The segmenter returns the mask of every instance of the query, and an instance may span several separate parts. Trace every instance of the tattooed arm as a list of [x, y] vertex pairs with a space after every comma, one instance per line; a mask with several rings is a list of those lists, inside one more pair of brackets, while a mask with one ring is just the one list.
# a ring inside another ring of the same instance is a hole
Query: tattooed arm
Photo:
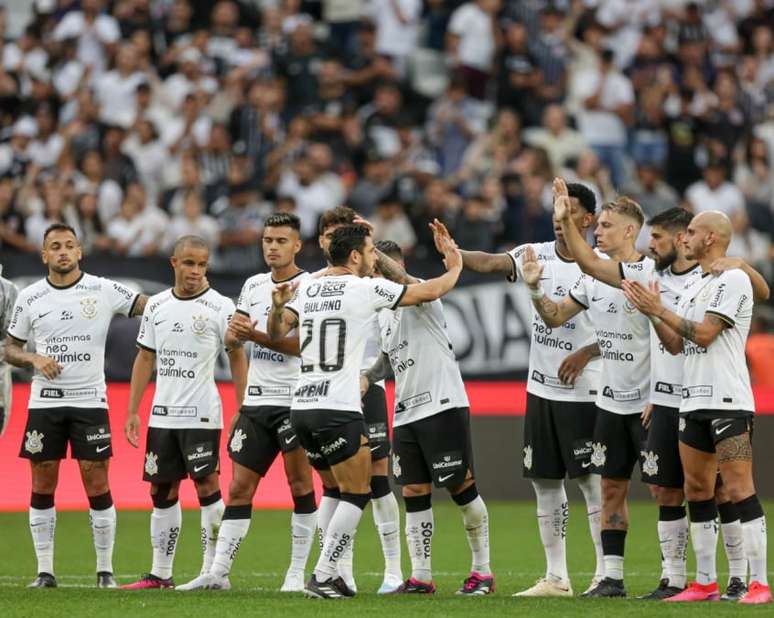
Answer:
[[360, 385], [361, 397], [364, 396], [371, 385], [381, 380], [388, 378], [393, 374], [391, 366], [387, 355], [382, 353], [371, 368], [361, 373], [360, 380]]
[[409, 275], [403, 266], [382, 252], [378, 250], [376, 251], [377, 259], [377, 267], [380, 273], [386, 278], [396, 283], [406, 285], [418, 283], [420, 281]]
[[529, 289], [533, 305], [545, 323], [550, 327], [558, 327], [582, 311], [584, 307], [570, 296], [564, 298], [558, 303], [551, 300], [543, 293], [539, 283], [543, 268], [538, 262], [534, 250], [529, 245], [523, 254], [522, 271], [523, 279]]
[[136, 299], [130, 312], [129, 317], [135, 317], [142, 316], [149, 297], [143, 294], [139, 294]]

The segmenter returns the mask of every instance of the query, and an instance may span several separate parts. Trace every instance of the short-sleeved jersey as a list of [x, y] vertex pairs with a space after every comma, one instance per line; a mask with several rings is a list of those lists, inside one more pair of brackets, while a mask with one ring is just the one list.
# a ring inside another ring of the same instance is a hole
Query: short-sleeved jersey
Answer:
[[[650, 321], [626, 299], [622, 290], [606, 284], [587, 275], [583, 275], [569, 293], [572, 298], [586, 309], [594, 328], [602, 359], [602, 373], [596, 403], [599, 408], [615, 413], [624, 415], [641, 413], [648, 403], [650, 394]], [[619, 263], [622, 278], [637, 280], [647, 286], [655, 266], [652, 259], [644, 257], [636, 263]]]
[[[290, 407], [293, 390], [298, 379], [301, 362], [299, 357], [280, 353], [253, 342], [250, 355], [247, 387], [243, 405], [248, 406], [271, 406]], [[251, 321], [256, 322], [255, 327], [258, 331], [267, 332], [267, 319], [272, 307], [272, 291], [275, 285], [282, 282], [273, 280], [271, 273], [262, 273], [248, 278], [243, 287], [236, 306], [236, 311], [249, 317]], [[304, 270], [285, 281], [301, 281], [309, 276]], [[292, 336], [298, 335], [295, 329], [287, 335]]]
[[701, 278], [693, 279], [685, 289], [677, 309], [677, 314], [690, 321], [702, 323], [706, 314], [711, 314], [721, 319], [727, 325], [707, 349], [684, 338], [684, 353], [685, 359], [683, 376], [681, 412], [701, 410], [723, 410], [753, 412], [755, 408], [745, 354], [745, 347], [751, 321], [753, 305], [752, 286], [748, 276], [740, 269], [734, 269], [714, 276], [706, 272]]
[[359, 374], [362, 367], [366, 343], [373, 334], [371, 326], [374, 315], [379, 309], [396, 309], [407, 287], [382, 279], [360, 278], [353, 275], [309, 277], [301, 282], [294, 298], [286, 307], [298, 315], [301, 358], [301, 370], [292, 402], [292, 410], [328, 409], [333, 410], [362, 411], [359, 389]]
[[432, 302], [410, 307], [402, 307], [392, 312], [382, 311], [380, 315], [382, 350], [388, 356], [395, 378], [394, 426], [400, 426], [432, 416], [449, 409], [470, 407], [452, 344], [447, 334], [445, 318], [441, 301], [436, 300]]
[[199, 428], [204, 429], [217, 429], [222, 427], [222, 405], [215, 381], [214, 372], [216, 360], [224, 345], [228, 323], [235, 309], [233, 302], [210, 288], [195, 296], [184, 298], [177, 297], [171, 288], [149, 298], [146, 306], [137, 340], [138, 346], [156, 354], [156, 387], [148, 426], [177, 429]]
[[[651, 386], [650, 403], [664, 407], [679, 408], [682, 394], [682, 378], [685, 358], [682, 354], [674, 355], [669, 352], [660, 341], [655, 330], [651, 325], [650, 339], [651, 343]], [[653, 278], [659, 282], [662, 304], [669, 309], [675, 312], [687, 284], [702, 275], [701, 267], [698, 263], [687, 271], [676, 273], [669, 267], [661, 271], [654, 271]]]
[[[558, 378], [558, 369], [565, 358], [582, 347], [594, 342], [595, 338], [590, 318], [585, 312], [574, 317], [557, 328], [548, 327], [532, 306], [532, 338], [529, 357], [529, 371], [527, 391], [542, 398], [557, 401], [595, 401], [601, 373], [601, 364], [598, 359], [593, 359], [578, 377], [574, 385], [565, 384]], [[576, 262], [564, 259], [556, 251], [554, 241], [532, 245], [539, 263], [543, 266], [541, 281], [547, 297], [552, 301], [559, 302], [566, 296], [582, 274]], [[523, 254], [528, 245], [524, 244], [507, 253], [513, 262], [513, 272], [508, 280], [515, 281], [522, 277]]]
[[29, 409], [59, 407], [108, 408], [104, 371], [105, 344], [109, 326], [114, 314], [129, 316], [139, 295], [127, 287], [114, 281], [84, 273], [76, 282], [65, 287], [54, 286], [47, 278], [37, 281], [19, 293], [8, 330], [9, 335], [22, 342], [34, 341], [36, 353], [55, 359], [62, 367], [61, 373], [52, 380], [37, 372], [33, 376], [29, 401]]

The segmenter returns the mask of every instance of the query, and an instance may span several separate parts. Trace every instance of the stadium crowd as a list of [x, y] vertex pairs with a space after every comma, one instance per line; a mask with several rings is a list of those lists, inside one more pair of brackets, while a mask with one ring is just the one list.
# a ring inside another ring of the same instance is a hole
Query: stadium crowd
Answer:
[[551, 180], [557, 175], [587, 184], [603, 202], [622, 192], [639, 201], [647, 217], [679, 203], [696, 212], [713, 209], [728, 213], [735, 227], [731, 254], [740, 255], [772, 279], [774, 203], [774, 3], [770, 0], [687, 2], [680, 0], [241, 0], [79, 0], [33, 0], [28, 24], [17, 35], [8, 36], [7, 9], [0, 10], [0, 32], [6, 33], [0, 66], [0, 244], [5, 251], [38, 252], [44, 230], [55, 221], [66, 222], [77, 230], [86, 252], [104, 251], [131, 257], [167, 254], [178, 236], [198, 233], [215, 247], [215, 270], [252, 273], [258, 266], [262, 219], [273, 211], [295, 211], [304, 223], [303, 237], [313, 238], [320, 212], [345, 202], [373, 221], [377, 239], [395, 240], [406, 253], [421, 257], [433, 249], [427, 223], [437, 216], [447, 224], [462, 248], [490, 251], [553, 238]]

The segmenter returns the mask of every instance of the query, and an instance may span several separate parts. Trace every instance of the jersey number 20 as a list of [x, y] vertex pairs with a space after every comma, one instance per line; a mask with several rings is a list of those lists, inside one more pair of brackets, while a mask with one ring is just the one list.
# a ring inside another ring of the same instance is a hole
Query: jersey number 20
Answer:
[[[338, 371], [343, 368], [346, 337], [346, 322], [339, 318], [326, 318], [319, 322], [318, 334], [319, 346], [319, 369], [323, 372], [333, 372]], [[306, 365], [303, 360], [304, 351], [312, 342], [314, 338], [315, 323], [314, 319], [305, 319], [300, 326], [303, 333], [303, 340], [300, 346], [300, 351], [302, 359], [301, 371], [305, 373], [314, 371], [314, 364]], [[335, 350], [335, 358], [332, 362], [328, 362], [328, 339], [335, 336], [333, 343]]]

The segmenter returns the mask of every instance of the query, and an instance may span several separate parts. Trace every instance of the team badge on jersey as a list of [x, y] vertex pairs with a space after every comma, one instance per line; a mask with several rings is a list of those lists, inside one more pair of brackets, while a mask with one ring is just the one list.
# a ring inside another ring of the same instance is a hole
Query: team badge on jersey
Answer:
[[636, 307], [633, 306], [628, 299], [627, 299], [624, 303], [623, 307], [625, 312], [630, 315], [636, 312], [637, 311]]
[[605, 465], [606, 460], [606, 453], [607, 447], [600, 443], [593, 443], [592, 446], [591, 464], [596, 467], [600, 467]]
[[400, 462], [400, 458], [398, 454], [393, 453], [392, 457], [392, 461], [393, 473], [396, 478], [400, 477], [402, 473]]
[[40, 433], [36, 430], [26, 433], [26, 439], [24, 447], [26, 451], [32, 454], [42, 452], [43, 448], [43, 442], [44, 434]]
[[94, 318], [97, 314], [97, 300], [94, 298], [85, 298], [80, 301], [81, 305], [81, 311], [84, 318], [90, 319]]
[[525, 469], [529, 470], [532, 468], [533, 458], [533, 451], [532, 446], [528, 445], [523, 448], [523, 465]]
[[652, 451], [644, 452], [646, 451], [641, 451], [641, 454], [644, 459], [642, 465], [642, 469], [643, 473], [650, 476], [654, 476], [658, 474], [658, 463], [659, 456]]
[[206, 331], [208, 320], [207, 316], [203, 315], [194, 315], [192, 318], [192, 329], [193, 333], [197, 335], [203, 335]]
[[237, 429], [234, 433], [230, 442], [230, 450], [233, 452], [240, 452], [243, 447], [243, 443], [247, 436], [241, 429]]
[[148, 452], [146, 455], [145, 467], [144, 468], [146, 473], [150, 476], [152, 476], [158, 473], [158, 463], [157, 465], [158, 456], [152, 452]]

